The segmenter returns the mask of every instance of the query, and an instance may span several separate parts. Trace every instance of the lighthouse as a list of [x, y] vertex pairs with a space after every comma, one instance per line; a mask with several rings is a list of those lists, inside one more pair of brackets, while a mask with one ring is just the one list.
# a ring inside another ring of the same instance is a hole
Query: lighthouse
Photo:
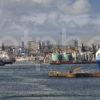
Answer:
[[100, 70], [100, 48], [96, 53], [96, 61], [98, 65], [98, 69]]

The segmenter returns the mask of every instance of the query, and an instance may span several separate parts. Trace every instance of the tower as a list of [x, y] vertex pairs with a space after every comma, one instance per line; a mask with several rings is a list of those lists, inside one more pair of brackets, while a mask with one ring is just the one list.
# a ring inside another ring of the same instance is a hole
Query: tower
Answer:
[[4, 43], [2, 43], [2, 49], [4, 52], [5, 48]]
[[22, 46], [20, 47], [24, 48], [25, 46], [23, 40], [22, 42]]

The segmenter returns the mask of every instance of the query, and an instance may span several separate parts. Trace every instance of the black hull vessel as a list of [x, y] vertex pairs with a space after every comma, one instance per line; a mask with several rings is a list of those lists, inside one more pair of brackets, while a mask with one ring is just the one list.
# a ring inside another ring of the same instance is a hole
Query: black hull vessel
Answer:
[[7, 60], [3, 60], [1, 61], [5, 64], [11, 64], [15, 63], [16, 60], [14, 59], [11, 59]]
[[4, 66], [5, 64], [1, 59], [0, 62], [0, 66]]

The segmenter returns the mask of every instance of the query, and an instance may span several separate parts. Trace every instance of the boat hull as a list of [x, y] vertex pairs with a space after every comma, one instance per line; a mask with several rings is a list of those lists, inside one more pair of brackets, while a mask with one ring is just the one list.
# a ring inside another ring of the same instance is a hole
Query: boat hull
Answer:
[[0, 62], [0, 66], [4, 66], [5, 64], [1, 59]]
[[96, 62], [98, 65], [98, 69], [100, 72], [100, 60], [96, 60]]
[[52, 62], [49, 64], [54, 65], [68, 64], [96, 64], [96, 61], [90, 61], [92, 62], [87, 61], [85, 62]]

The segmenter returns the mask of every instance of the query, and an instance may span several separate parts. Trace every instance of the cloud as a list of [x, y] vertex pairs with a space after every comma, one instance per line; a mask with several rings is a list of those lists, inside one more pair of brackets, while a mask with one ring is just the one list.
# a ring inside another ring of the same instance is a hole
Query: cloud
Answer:
[[76, 16], [66, 15], [61, 15], [60, 17], [60, 21], [59, 19], [60, 23], [64, 23], [70, 26], [70, 23], [72, 26], [72, 24], [79, 27], [82, 27], [89, 23], [90, 19], [90, 15], [80, 15]]
[[37, 4], [46, 5], [51, 3], [55, 1], [53, 0], [15, 0], [16, 2], [23, 3], [30, 3]]
[[53, 36], [58, 36], [58, 32], [59, 33], [64, 29], [69, 33], [76, 34], [76, 33], [81, 36], [88, 33], [93, 33], [100, 32], [100, 27], [99, 29], [100, 23], [100, 17], [99, 15], [95, 16], [95, 15], [91, 13], [91, 5], [89, 1], [90, 0], [8, 0], [0, 0], [0, 3], [3, 2], [2, 6], [0, 6], [0, 32], [1, 32], [0, 36], [13, 35], [11, 36], [19, 37], [19, 38], [25, 34], [26, 34], [26, 32], [30, 35], [34, 37], [43, 35], [43, 36], [47, 35], [48, 36], [52, 35]]
[[90, 10], [90, 4], [88, 0], [75, 0], [77, 1], [73, 4], [72, 5], [72, 12], [76, 14], [82, 13], [80, 14], [84, 13], [87, 13], [88, 12], [89, 14]]
[[60, 10], [66, 14], [76, 15], [80, 14], [89, 13], [91, 9], [91, 7], [89, 1], [90, 0], [76, 0], [71, 4], [67, 3], [63, 3], [60, 5], [59, 3], [58, 7]]
[[49, 4], [55, 0], [32, 0], [32, 2], [38, 3], [42, 4], [40, 3]]
[[75, 15], [80, 14], [84, 14], [85, 12], [85, 14], [90, 12], [91, 8], [91, 6], [89, 0], [73, 0], [75, 1], [71, 0], [14, 0], [20, 3], [29, 4], [33, 4], [34, 5], [38, 4], [40, 6], [48, 7], [53, 6], [58, 8], [56, 8], [59, 12], [59, 10], [64, 13], [67, 14], [71, 14]]
[[44, 22], [45, 22], [47, 17], [46, 14], [40, 13], [39, 14], [35, 14], [26, 16], [22, 16], [21, 19], [22, 22], [30, 22], [35, 24], [36, 25], [40, 24], [44, 24]]

